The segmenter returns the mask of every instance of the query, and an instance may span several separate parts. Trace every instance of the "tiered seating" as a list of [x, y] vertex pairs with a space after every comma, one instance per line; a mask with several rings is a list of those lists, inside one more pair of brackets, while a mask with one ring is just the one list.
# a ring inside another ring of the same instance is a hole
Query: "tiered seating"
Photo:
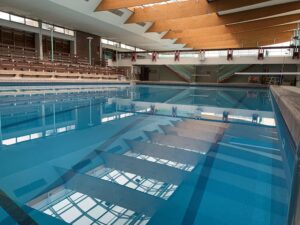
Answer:
[[0, 77], [34, 77], [53, 78], [76, 79], [106, 79], [117, 80], [123, 77], [125, 78], [123, 70], [117, 68], [107, 67], [107, 62], [99, 61], [97, 65], [90, 65], [87, 58], [81, 58], [67, 54], [58, 53], [54, 55], [55, 62], [51, 62], [50, 55], [46, 54], [43, 61], [38, 59], [36, 49], [21, 48], [7, 45], [0, 45]]

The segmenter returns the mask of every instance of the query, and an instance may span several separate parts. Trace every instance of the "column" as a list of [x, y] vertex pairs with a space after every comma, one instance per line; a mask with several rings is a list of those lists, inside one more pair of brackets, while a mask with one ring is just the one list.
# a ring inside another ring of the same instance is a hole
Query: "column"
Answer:
[[51, 38], [51, 60], [53, 63], [54, 59], [54, 27], [52, 27], [50, 28]]
[[[296, 86], [299, 87], [300, 87], [300, 75], [297, 75], [296, 80], [297, 78], [296, 82]], [[300, 74], [300, 65], [297, 65], [297, 72], [299, 72]]]
[[102, 45], [101, 38], [99, 38], [99, 53], [100, 63], [103, 59], [103, 55], [102, 48], [103, 46]]
[[45, 136], [46, 130], [46, 125], [45, 110], [45, 103], [42, 103], [41, 107], [42, 121], [43, 132], [43, 136]]
[[92, 63], [92, 45], [91, 47], [92, 43], [93, 37], [87, 37], [88, 43], [89, 56], [88, 54], [89, 62], [90, 66]]
[[1, 113], [0, 116], [0, 149], [2, 145], [2, 128], [1, 117]]
[[58, 133], [57, 132], [56, 127], [56, 106], [54, 102], [53, 104], [53, 124], [54, 134]]
[[35, 47], [37, 51], [37, 55], [41, 61], [42, 59], [43, 61], [43, 47], [42, 36], [43, 38], [42, 33], [42, 24], [43, 23], [39, 22], [39, 33], [35, 34]]
[[77, 55], [77, 44], [76, 31], [74, 31], [74, 39], [75, 40], [71, 41], [71, 44], [70, 49], [71, 47], [70, 51], [72, 55]]

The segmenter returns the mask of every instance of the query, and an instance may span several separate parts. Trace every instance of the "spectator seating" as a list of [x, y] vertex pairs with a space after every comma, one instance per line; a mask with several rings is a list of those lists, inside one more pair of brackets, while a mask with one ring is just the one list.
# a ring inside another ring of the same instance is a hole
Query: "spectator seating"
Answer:
[[90, 65], [87, 58], [81, 58], [67, 54], [59, 53], [54, 55], [54, 59], [53, 63], [47, 53], [43, 60], [39, 60], [35, 49], [24, 48], [0, 44], [0, 77], [13, 77], [20, 78], [24, 77], [31, 78], [72, 79], [103, 80], [101, 79], [110, 80], [114, 80], [125, 79], [125, 71], [118, 68], [108, 67], [106, 62], [99, 60], [97, 64]]

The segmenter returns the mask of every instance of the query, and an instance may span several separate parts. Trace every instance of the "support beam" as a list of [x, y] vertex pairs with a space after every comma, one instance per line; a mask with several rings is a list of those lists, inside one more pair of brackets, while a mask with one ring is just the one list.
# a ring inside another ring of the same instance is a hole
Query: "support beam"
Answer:
[[249, 22], [242, 23], [231, 25], [223, 25], [207, 27], [207, 28], [190, 29], [178, 31], [170, 31], [165, 34], [163, 38], [164, 39], [171, 39], [184, 38], [202, 35], [207, 34], [220, 35], [228, 33], [235, 33], [251, 31], [257, 30], [261, 30], [266, 28], [275, 26], [287, 23], [299, 23], [300, 18], [300, 14], [292, 14], [294, 15], [290, 15], [258, 20]]
[[263, 2], [267, 2], [269, 0], [251, 0], [229, 1], [218, 1], [210, 3], [206, 1], [196, 1], [192, 1], [174, 2], [167, 4], [157, 5], [149, 7], [142, 8], [138, 8], [134, 9], [134, 13], [131, 16], [126, 23], [132, 23], [149, 22], [161, 20], [165, 20], [182, 18], [202, 15], [210, 13], [215, 13], [221, 11], [248, 6]]
[[181, 30], [202, 28], [206, 27], [222, 25], [226, 25], [234, 23], [244, 22], [261, 18], [278, 15], [279, 14], [288, 12], [300, 9], [300, 2], [296, 1], [298, 2], [294, 2], [272, 6], [256, 9], [234, 13], [220, 16], [216, 13], [209, 14], [191, 17], [185, 18], [175, 19], [155, 22], [146, 32], [160, 32], [172, 30]]
[[119, 9], [132, 7], [136, 6], [140, 6], [142, 5], [156, 3], [163, 2], [166, 0], [102, 0], [95, 10], [96, 11], [105, 11]]

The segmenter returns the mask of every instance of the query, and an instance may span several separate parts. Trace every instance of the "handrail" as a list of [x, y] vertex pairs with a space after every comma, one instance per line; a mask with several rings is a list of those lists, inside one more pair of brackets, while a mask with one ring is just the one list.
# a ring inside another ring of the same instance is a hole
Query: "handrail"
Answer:
[[[212, 51], [221, 51], [234, 50], [232, 51], [239, 50], [256, 50], [261, 49], [265, 50], [278, 49], [295, 49], [299, 47], [293, 46], [275, 46], [273, 47], [260, 47], [242, 48], [234, 48], [228, 49], [228, 48], [210, 49], [203, 49], [193, 50], [195, 49], [190, 50], [186, 49], [187, 50], [177, 50], [181, 53], [185, 52], [198, 53], [201, 51], [209, 52]], [[161, 51], [157, 50], [149, 50], [145, 51], [133, 51], [117, 52], [117, 54], [125, 54], [138, 53], [136, 54], [143, 53], [151, 53], [155, 52], [159, 54], [162, 53], [173, 53], [176, 51], [174, 50], [165, 50]]]
[[[181, 52], [180, 50], [179, 59], [196, 58], [200, 58], [200, 61], [210, 58], [217, 58], [221, 57], [225, 58], [230, 56], [229, 60], [233, 60], [234, 58], [243, 57], [249, 56], [258, 58], [258, 60], [263, 60], [266, 56], [266, 58], [271, 57], [291, 57], [294, 59], [299, 59], [299, 48], [292, 46], [283, 46], [278, 47], [269, 47], [259, 48], [239, 49], [231, 50], [210, 49], [207, 51], [183, 50]], [[152, 52], [148, 51], [140, 52], [118, 52], [118, 59], [130, 59], [133, 61], [149, 59], [150, 61], [154, 53], [157, 55], [156, 59], [161, 60], [173, 58], [175, 59], [175, 55], [179, 52], [174, 50], [172, 51], [156, 51]]]
[[0, 48], [14, 49], [18, 49], [31, 51], [36, 52], [36, 49], [34, 48], [19, 46], [6, 44], [0, 43]]

